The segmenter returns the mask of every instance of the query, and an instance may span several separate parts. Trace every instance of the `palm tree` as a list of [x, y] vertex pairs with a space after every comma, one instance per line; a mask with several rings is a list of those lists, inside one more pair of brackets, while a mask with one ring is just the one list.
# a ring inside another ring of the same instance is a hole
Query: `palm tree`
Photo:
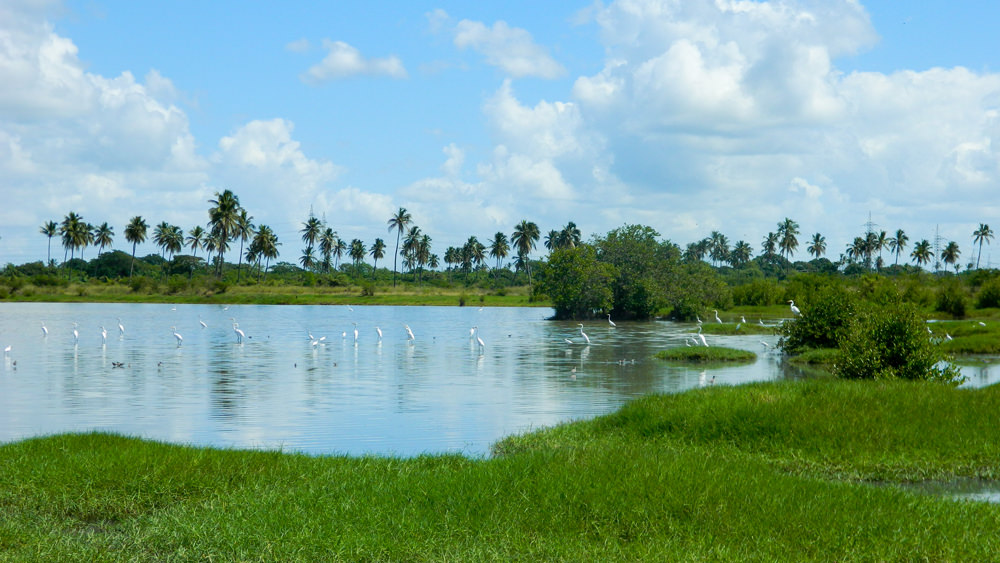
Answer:
[[934, 255], [931, 249], [930, 243], [925, 239], [916, 244], [911, 254], [911, 258], [916, 262], [918, 266], [922, 266], [930, 262]]
[[708, 239], [709, 253], [714, 265], [718, 266], [728, 258], [729, 254], [729, 242], [727, 237], [719, 231], [713, 231]]
[[778, 243], [778, 235], [770, 231], [762, 242], [762, 248], [764, 256], [770, 259], [775, 255]]
[[310, 216], [307, 221], [303, 223], [303, 227], [300, 232], [302, 233], [302, 240], [310, 247], [315, 247], [317, 241], [321, 235], [323, 227], [322, 221], [310, 214]]
[[339, 261], [347, 250], [347, 246], [344, 240], [343, 240], [338, 237], [334, 243], [332, 253], [336, 261], [335, 264], [335, 269], [339, 269]]
[[385, 242], [380, 238], [376, 238], [371, 248], [370, 254], [374, 259], [372, 277], [374, 279], [377, 266], [377, 261], [385, 256]]
[[752, 257], [752, 248], [749, 243], [741, 240], [734, 245], [729, 257], [729, 261], [734, 268], [739, 268], [748, 264]]
[[164, 221], [155, 227], [153, 234], [153, 241], [157, 246], [161, 248], [161, 255], [165, 258], [169, 235], [172, 226], [165, 221]]
[[103, 253], [103, 249], [112, 245], [114, 233], [113, 229], [106, 221], [93, 231], [93, 239], [95, 244], [98, 245], [99, 250], [98, 257]]
[[215, 192], [216, 199], [208, 201], [214, 206], [209, 209], [209, 225], [212, 232], [216, 237], [216, 249], [218, 253], [218, 277], [222, 276], [224, 262], [223, 258], [236, 229], [239, 218], [240, 203], [238, 198], [232, 191], [227, 189], [221, 193]]
[[192, 250], [194, 257], [197, 257], [197, 252], [199, 248], [204, 248], [204, 242], [206, 235], [205, 230], [200, 226], [196, 226], [189, 231], [189, 235], [186, 240], [188, 245]]
[[349, 254], [353, 260], [355, 269], [355, 276], [357, 276], [360, 262], [363, 260], [366, 253], [366, 249], [364, 243], [359, 239], [354, 239], [351, 241]]
[[402, 255], [404, 259], [404, 268], [408, 264], [412, 275], [412, 271], [416, 266], [416, 256], [419, 246], [420, 238], [422, 235], [421, 229], [414, 225], [408, 230], [406, 235], [403, 240], [402, 251]]
[[582, 241], [582, 235], [580, 230], [573, 221], [567, 222], [567, 224], [559, 234], [558, 242], [559, 241], [558, 247], [563, 248], [573, 248], [579, 245]]
[[82, 243], [81, 238], [80, 231], [86, 224], [83, 222], [82, 217], [74, 212], [69, 212], [59, 226], [59, 230], [64, 248], [64, 262], [66, 258], [67, 251], [71, 260], [74, 257], [76, 248], [80, 247]]
[[[461, 255], [459, 249], [452, 247], [448, 247], [444, 254], [444, 260], [448, 267], [449, 271], [453, 270], [452, 269], [451, 265], [461, 263]], [[449, 275], [450, 278], [450, 272]]]
[[956, 242], [950, 241], [941, 253], [941, 258], [945, 264], [954, 266], [957, 275], [959, 268], [958, 262], [961, 254], [961, 252]]
[[388, 230], [391, 232], [394, 228], [397, 232], [397, 237], [396, 248], [394, 256], [393, 277], [393, 287], [396, 286], [397, 259], [399, 254], [399, 249], [400, 237], [408, 225], [412, 222], [412, 218], [405, 208], [400, 207], [398, 211], [388, 221]]
[[502, 232], [497, 232], [495, 234], [489, 250], [490, 256], [496, 259], [497, 263], [495, 274], [495, 280], [498, 274], [502, 260], [508, 256], [510, 248], [508, 242], [507, 236]]
[[894, 237], [889, 238], [887, 242], [889, 248], [895, 255], [894, 265], [898, 265], [898, 261], [899, 255], [906, 249], [908, 238], [903, 229], [898, 229], [896, 232]]
[[797, 236], [799, 233], [799, 225], [794, 221], [789, 218], [785, 218], [778, 226], [777, 232], [778, 238], [778, 244], [781, 254], [788, 260], [798, 246]]
[[258, 283], [262, 272], [259, 267], [259, 261], [262, 256], [267, 259], [263, 271], [264, 273], [268, 269], [270, 260], [278, 256], [277, 246], [280, 244], [270, 227], [266, 225], [261, 225], [255, 234], [250, 246], [251, 250], [258, 260]]
[[431, 258], [431, 239], [428, 234], [423, 234], [419, 240], [416, 247], [415, 256], [418, 268], [418, 273], [419, 279], [422, 279], [422, 275], [423, 267], [429, 263]]
[[134, 216], [129, 222], [124, 231], [124, 234], [127, 241], [133, 244], [129, 278], [131, 280], [133, 273], [135, 254], [137, 244], [145, 242], [148, 227], [144, 219], [140, 216]]
[[807, 252], [817, 258], [821, 257], [826, 251], [827, 245], [824, 237], [819, 233], [815, 233], [810, 244], [807, 248]]
[[877, 251], [879, 255], [879, 262], [881, 262], [882, 254], [883, 249], [888, 246], [888, 239], [886, 231], [880, 231], [876, 238], [875, 245]]
[[238, 258], [238, 269], [237, 282], [239, 282], [241, 275], [243, 248], [246, 241], [251, 238], [254, 232], [254, 226], [252, 223], [253, 217], [249, 216], [245, 208], [240, 208], [235, 225], [233, 236], [240, 239], [240, 250]]
[[51, 256], [51, 240], [58, 232], [58, 226], [56, 222], [51, 220], [42, 224], [39, 231], [48, 238], [48, 251], [46, 264], [48, 265], [52, 263]]
[[973, 233], [974, 237], [974, 244], [979, 244], [979, 249], [976, 264], [976, 269], [979, 269], [979, 265], [981, 256], [981, 252], [983, 243], [989, 244], [989, 241], [994, 238], [994, 233], [990, 228], [988, 224], [983, 223], [979, 225], [979, 228]]
[[320, 252], [323, 258], [323, 266], [329, 275], [333, 250], [338, 238], [337, 234], [332, 228], [328, 227], [319, 235], [319, 246]]
[[530, 261], [528, 257], [530, 253], [534, 248], [539, 238], [540, 234], [537, 224], [526, 220], [523, 220], [516, 225], [514, 231], [511, 236], [510, 241], [517, 250], [517, 254], [523, 264], [528, 275], [529, 285], [529, 289], [532, 285]]
[[550, 251], [554, 250], [558, 248], [559, 240], [559, 231], [554, 230], [550, 230], [547, 234], [545, 238], [544, 243], [545, 248]]
[[301, 265], [304, 269], [309, 270], [313, 269], [315, 265], [315, 261], [314, 248], [311, 246], [307, 246], [303, 251], [303, 253], [299, 260]]

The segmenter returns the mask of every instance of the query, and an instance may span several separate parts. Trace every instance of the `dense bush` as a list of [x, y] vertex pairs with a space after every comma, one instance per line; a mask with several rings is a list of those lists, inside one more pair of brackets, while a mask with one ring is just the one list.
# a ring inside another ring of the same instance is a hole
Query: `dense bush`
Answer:
[[878, 305], [867, 303], [857, 307], [840, 342], [840, 355], [834, 368], [835, 373], [841, 377], [851, 379], [890, 379], [927, 380], [959, 384], [963, 379], [955, 365], [942, 365], [944, 357], [932, 341], [925, 323], [917, 314], [916, 310], [909, 304]]
[[951, 314], [955, 318], [964, 318], [966, 314], [967, 302], [967, 297], [964, 289], [958, 281], [949, 281], [939, 290], [937, 298], [936, 307], [937, 311]]
[[782, 303], [783, 294], [783, 290], [775, 280], [767, 279], [759, 279], [746, 284], [737, 286], [732, 288], [732, 295], [733, 303], [737, 306], [767, 306]]
[[996, 308], [1000, 307], [1000, 278], [994, 278], [983, 284], [977, 296], [977, 306], [980, 308]]
[[844, 287], [838, 285], [827, 287], [820, 291], [807, 306], [803, 304], [800, 308], [802, 312], [801, 316], [791, 322], [786, 322], [781, 329], [783, 334], [780, 345], [788, 353], [797, 354], [809, 349], [828, 348], [837, 348], [846, 333], [851, 318], [857, 306], [855, 297]]
[[612, 285], [616, 273], [613, 265], [598, 261], [596, 250], [591, 245], [583, 245], [573, 248], [561, 249], [553, 251], [548, 262], [538, 270], [536, 291], [548, 296], [555, 309], [555, 317], [559, 319], [576, 319], [593, 317], [596, 311], [606, 311], [611, 309], [613, 296]]

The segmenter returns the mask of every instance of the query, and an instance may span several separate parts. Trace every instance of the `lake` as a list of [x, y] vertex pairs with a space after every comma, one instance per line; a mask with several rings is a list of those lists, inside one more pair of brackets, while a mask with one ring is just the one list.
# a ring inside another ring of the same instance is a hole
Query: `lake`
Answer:
[[[710, 344], [753, 350], [760, 355], [754, 364], [706, 370], [671, 366], [650, 357], [659, 350], [684, 345], [693, 325], [661, 321], [610, 324], [605, 320], [583, 323], [591, 344], [587, 345], [577, 323], [550, 321], [551, 308], [397, 307], [0, 303], [0, 348], [8, 347], [0, 374], [0, 442], [69, 431], [103, 430], [174, 443], [223, 447], [277, 449], [314, 454], [371, 454], [401, 456], [448, 452], [476, 456], [487, 455], [491, 444], [504, 436], [611, 412], [630, 399], [656, 392], [677, 392], [705, 385], [729, 385], [799, 376], [759, 342], [776, 343], [774, 336], [708, 336]], [[963, 367], [972, 387], [1000, 382], [997, 364]], [[245, 334], [240, 342], [233, 323]]]

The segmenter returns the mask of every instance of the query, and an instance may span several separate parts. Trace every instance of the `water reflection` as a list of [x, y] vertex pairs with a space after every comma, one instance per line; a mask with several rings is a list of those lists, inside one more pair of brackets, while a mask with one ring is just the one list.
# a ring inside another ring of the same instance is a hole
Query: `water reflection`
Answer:
[[[672, 366], [650, 358], [656, 351], [686, 344], [693, 326], [666, 322], [628, 323], [586, 322], [587, 345], [576, 323], [547, 321], [549, 309], [499, 308], [266, 306], [214, 306], [99, 304], [1, 304], [0, 309], [0, 348], [11, 345], [0, 374], [0, 442], [55, 432], [103, 429], [168, 441], [218, 446], [279, 448], [316, 453], [372, 453], [405, 455], [450, 451], [482, 455], [495, 440], [509, 434], [612, 411], [628, 400], [651, 392], [674, 392], [701, 386], [808, 376], [803, 368], [790, 368], [760, 343], [760, 336], [710, 336], [710, 343], [752, 350], [761, 355], [753, 364], [704, 370]], [[996, 363], [963, 367], [971, 387], [992, 384], [1000, 378]], [[171, 326], [184, 338], [178, 347]], [[100, 327], [113, 327], [105, 340]], [[232, 323], [246, 334], [240, 340]]]

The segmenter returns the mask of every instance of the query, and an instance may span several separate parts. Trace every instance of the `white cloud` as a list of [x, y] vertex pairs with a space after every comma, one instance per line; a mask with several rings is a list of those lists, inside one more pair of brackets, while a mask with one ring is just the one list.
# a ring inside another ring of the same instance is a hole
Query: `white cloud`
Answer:
[[[480, 22], [468, 20], [461, 20], [454, 28], [454, 44], [461, 49], [470, 48], [483, 55], [488, 64], [498, 67], [513, 78], [532, 77], [551, 79], [562, 77], [567, 71], [549, 55], [546, 49], [536, 44], [530, 33], [523, 29], [511, 27], [504, 21], [496, 21], [491, 28]], [[434, 21], [440, 24], [442, 15], [437, 13]]]
[[386, 76], [399, 79], [406, 78], [407, 73], [400, 59], [394, 55], [386, 58], [364, 58], [358, 49], [344, 42], [324, 39], [323, 46], [327, 53], [326, 57], [319, 63], [308, 69], [302, 76], [303, 81], [310, 84], [318, 84], [332, 80], [364, 75]]
[[285, 49], [290, 52], [297, 53], [305, 53], [309, 51], [311, 47], [309, 40], [305, 38], [301, 38], [290, 42], [285, 45]]

